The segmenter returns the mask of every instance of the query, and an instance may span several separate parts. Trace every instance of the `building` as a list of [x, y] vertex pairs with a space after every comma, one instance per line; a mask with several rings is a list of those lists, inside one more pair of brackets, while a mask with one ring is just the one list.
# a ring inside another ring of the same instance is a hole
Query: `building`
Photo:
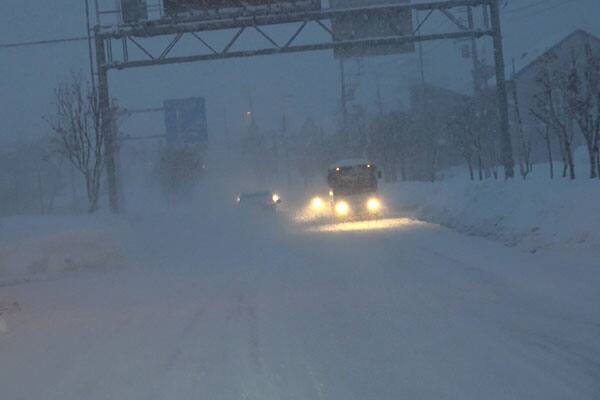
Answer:
[[[519, 156], [520, 139], [516, 123], [515, 93], [524, 133], [531, 139], [532, 147], [532, 162], [542, 162], [547, 160], [546, 147], [541, 131], [544, 126], [532, 115], [531, 110], [535, 105], [535, 96], [540, 90], [538, 79], [541, 69], [547, 64], [546, 60], [551, 56], [554, 60], [552, 64], [553, 69], [567, 68], [571, 63], [574, 57], [581, 60], [584, 54], [585, 48], [588, 42], [593, 52], [600, 54], [600, 38], [593, 35], [583, 30], [577, 30], [569, 34], [564, 34], [559, 38], [552, 38], [515, 58], [507, 58], [507, 67], [510, 71], [508, 84], [509, 94], [509, 106], [511, 114], [511, 121], [515, 159]], [[583, 145], [583, 139], [575, 126], [574, 146]], [[555, 139], [552, 149], [556, 159], [560, 160], [560, 149]]]

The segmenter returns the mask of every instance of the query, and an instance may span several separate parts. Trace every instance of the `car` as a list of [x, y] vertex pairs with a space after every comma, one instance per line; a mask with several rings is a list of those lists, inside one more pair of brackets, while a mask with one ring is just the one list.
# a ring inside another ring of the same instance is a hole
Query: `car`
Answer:
[[275, 211], [277, 207], [282, 201], [281, 196], [277, 193], [273, 191], [261, 191], [257, 192], [248, 192], [239, 194], [236, 199], [236, 203], [239, 208], [244, 209], [262, 210]]

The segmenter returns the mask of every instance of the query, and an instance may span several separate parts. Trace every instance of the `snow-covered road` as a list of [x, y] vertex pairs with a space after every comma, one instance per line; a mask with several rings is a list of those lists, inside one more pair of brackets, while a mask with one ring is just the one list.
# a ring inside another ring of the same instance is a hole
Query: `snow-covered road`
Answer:
[[437, 226], [400, 218], [376, 226], [331, 226], [326, 229], [306, 229], [274, 222], [266, 224], [247, 224], [233, 216], [224, 217], [227, 223], [185, 213], [132, 219], [123, 240], [138, 266], [111, 271], [78, 273], [56, 279], [0, 287], [0, 302], [18, 302], [18, 309], [4, 314], [9, 330], [0, 336], [0, 399], [212, 399], [344, 399], [599, 399], [600, 395], [600, 273], [597, 260], [570, 258], [568, 262], [555, 254], [531, 255], [477, 238], [463, 236]]

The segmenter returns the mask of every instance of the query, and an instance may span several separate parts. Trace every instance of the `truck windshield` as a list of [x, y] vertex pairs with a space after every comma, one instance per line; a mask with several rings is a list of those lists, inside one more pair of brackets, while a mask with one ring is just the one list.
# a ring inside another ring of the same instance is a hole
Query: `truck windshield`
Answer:
[[377, 190], [377, 180], [375, 168], [368, 165], [356, 165], [358, 166], [341, 167], [330, 170], [328, 176], [328, 183], [330, 187], [336, 195], [352, 195], [376, 192]]

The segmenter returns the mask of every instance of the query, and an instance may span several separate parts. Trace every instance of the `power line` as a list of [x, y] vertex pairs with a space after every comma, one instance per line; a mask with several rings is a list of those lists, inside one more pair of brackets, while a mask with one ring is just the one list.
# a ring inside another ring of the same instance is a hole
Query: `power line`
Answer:
[[21, 42], [9, 43], [0, 44], [0, 49], [9, 48], [27, 47], [43, 45], [64, 43], [73, 42], [88, 41], [88, 36], [84, 37], [76, 37], [55, 39], [38, 41]]
[[547, 5], [549, 1], [550, 0], [538, 0], [537, 2], [531, 3], [521, 7], [517, 8], [509, 8], [503, 11], [505, 13], [503, 14], [508, 14], [520, 12], [522, 11], [531, 9], [541, 5]]
[[[563, 2], [557, 3], [552, 4], [544, 3], [548, 7], [541, 8], [525, 14], [514, 15], [508, 20], [515, 21], [519, 21], [525, 19], [542, 15], [550, 11], [555, 10], [562, 7], [572, 3], [576, 0], [564, 0]], [[521, 9], [513, 11], [523, 11]]]

